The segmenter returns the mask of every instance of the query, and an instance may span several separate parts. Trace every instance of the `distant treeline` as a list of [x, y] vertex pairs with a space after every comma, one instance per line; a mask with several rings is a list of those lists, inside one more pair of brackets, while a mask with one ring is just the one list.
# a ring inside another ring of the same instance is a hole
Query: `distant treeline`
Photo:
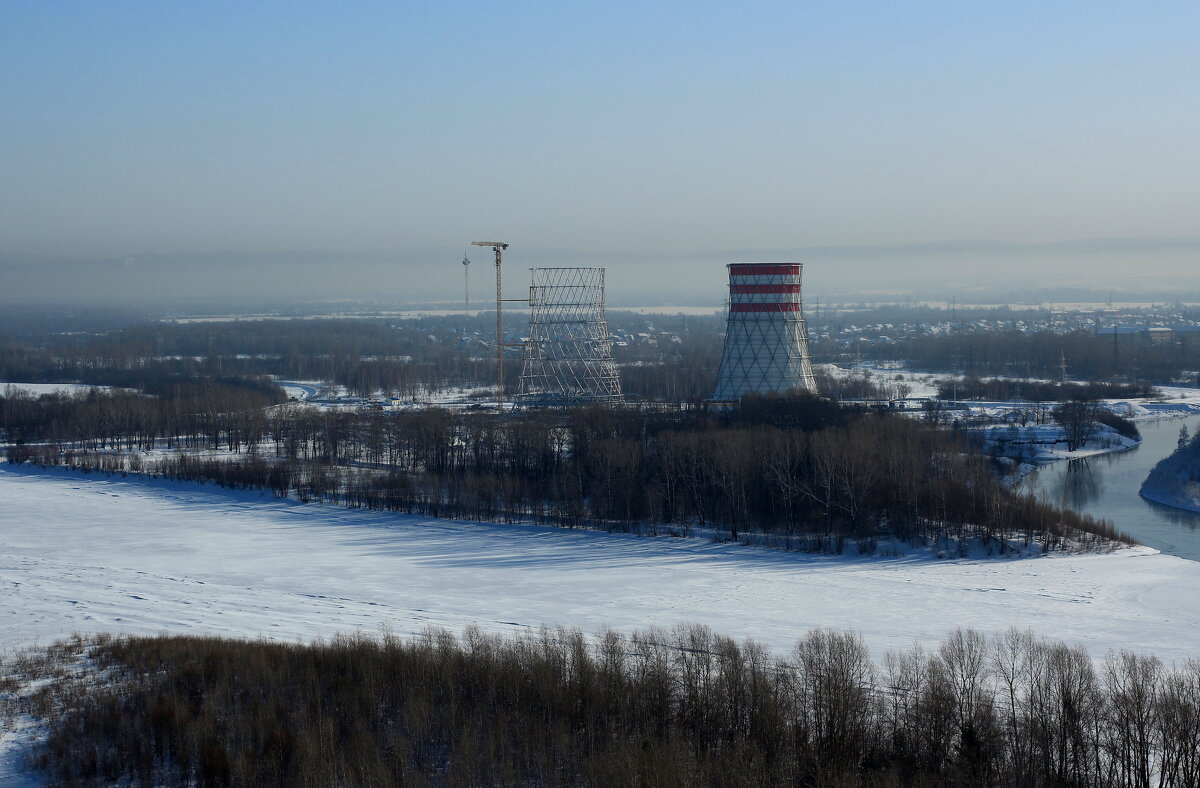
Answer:
[[945, 371], [954, 370], [976, 375], [999, 375], [1056, 379], [1060, 377], [1065, 357], [1068, 377], [1094, 380], [1122, 379], [1167, 384], [1188, 372], [1194, 385], [1200, 365], [1200, 335], [1183, 335], [1170, 343], [1158, 344], [1128, 336], [1097, 335], [1091, 329], [1066, 333], [1044, 332], [1006, 332], [988, 333], [976, 331], [903, 338], [892, 343], [866, 346], [863, 354], [872, 358], [906, 361], [912, 368]]
[[[509, 417], [435, 409], [393, 413], [292, 407], [236, 413], [209, 412], [178, 425], [188, 430], [165, 439], [178, 448], [234, 452], [233, 458], [182, 453], [149, 463], [112, 453], [112, 449], [154, 448], [164, 441], [158, 420], [125, 426], [125, 434], [112, 435], [107, 422], [59, 417], [53, 433], [26, 432], [26, 444], [9, 446], [9, 461], [119, 471], [129, 469], [232, 486], [271, 489], [276, 495], [336, 501], [349, 506], [491, 521], [520, 519], [612, 529], [708, 527], [737, 540], [756, 533], [782, 537], [775, 542], [798, 549], [841, 550], [846, 538], [865, 544], [893, 538], [914, 542], [980, 539], [1004, 552], [1012, 539], [1025, 546], [1037, 542], [1049, 549], [1064, 539], [1100, 547], [1106, 539], [1125, 539], [1108, 524], [1017, 495], [999, 481], [985, 459], [952, 434], [916, 420], [843, 407], [824, 399], [804, 395], [795, 397], [748, 397], [736, 411], [582, 408], [566, 411], [526, 412]], [[92, 413], [87, 400], [62, 400], [58, 407]]]
[[622, 635], [609, 631], [590, 639], [567, 629], [507, 638], [468, 629], [460, 640], [440, 630], [407, 640], [358, 636], [309, 645], [183, 637], [122, 637], [64, 644], [6, 666], [9, 682], [48, 677], [31, 708], [48, 726], [34, 761], [56, 784], [174, 786], [667, 786], [1066, 786], [1187, 788], [1200, 784], [1200, 659], [1168, 667], [1154, 657], [1121, 651], [1096, 664], [1082, 648], [1012, 630], [989, 639], [972, 630], [955, 630], [932, 652], [916, 646], [875, 663], [858, 635], [820, 630], [809, 632], [784, 656], [696, 625]]
[[[486, 385], [495, 378], [495, 360], [468, 347], [458, 347], [458, 335], [448, 327], [432, 334], [411, 325], [394, 328], [380, 321], [265, 321], [180, 325], [167, 323], [137, 326], [99, 336], [24, 338], [0, 338], [0, 380], [39, 382], [77, 382], [142, 389], [156, 381], [177, 378], [258, 377], [271, 375], [284, 379], [322, 381], [346, 386], [352, 393], [364, 395], [380, 393], [407, 398], [450, 387]], [[519, 359], [513, 358], [510, 376], [519, 373]]]
[[[91, 332], [0, 333], [0, 380], [85, 383], [140, 388], [150, 381], [175, 377], [252, 377], [269, 375], [288, 380], [311, 380], [343, 385], [356, 396], [383, 394], [403, 399], [419, 399], [434, 391], [495, 385], [494, 318], [484, 314], [403, 319], [308, 319], [183, 323], [153, 322]], [[1182, 335], [1163, 345], [1127, 336], [1098, 336], [1090, 331], [988, 332], [967, 328], [951, 333], [903, 337], [887, 342], [862, 341], [852, 349], [868, 359], [906, 361], [911, 368], [963, 372], [971, 375], [1058, 379], [1064, 356], [1070, 378], [1143, 381], [1164, 384], [1200, 371], [1200, 337]], [[721, 316], [643, 315], [614, 312], [610, 317], [611, 332], [620, 340], [613, 350], [625, 392], [637, 401], [697, 402], [711, 396], [722, 352], [724, 323]], [[857, 377], [820, 380], [821, 391], [836, 398], [892, 399], [908, 384], [876, 383]], [[845, 361], [849, 339], [833, 331], [811, 342], [815, 361]], [[513, 394], [521, 367], [521, 354], [514, 349], [506, 354], [506, 379]], [[897, 310], [881, 310], [854, 316], [855, 320], [883, 319]], [[514, 316], [508, 341], [518, 341], [525, 328]], [[913, 319], [943, 316], [918, 310], [899, 310]]]
[[[19, 337], [0, 333], [0, 380], [39, 382], [71, 382], [139, 388], [154, 380], [176, 377], [276, 376], [283, 379], [321, 381], [345, 386], [353, 395], [366, 396], [380, 394], [411, 400], [447, 388], [492, 386], [495, 382], [494, 317], [474, 316], [411, 320], [264, 320], [200, 323], [149, 323], [91, 334], [46, 333]], [[655, 401], [697, 401], [711, 395], [722, 345], [719, 320], [713, 317], [654, 316], [659, 335], [614, 348], [625, 391], [634, 398]], [[614, 319], [613, 331], [642, 332], [646, 317], [625, 314]], [[513, 391], [521, 369], [521, 355], [510, 351], [506, 358], [506, 380]], [[621, 330], [620, 321], [641, 321]]]
[[1159, 389], [1145, 383], [1097, 382], [1081, 383], [1013, 378], [984, 378], [974, 375], [967, 375], [957, 380], [943, 380], [938, 383], [938, 398], [945, 400], [958, 399], [974, 399], [990, 401], [1002, 401], [1021, 399], [1033, 402], [1064, 402], [1073, 400], [1126, 399], [1155, 397], [1160, 394]]

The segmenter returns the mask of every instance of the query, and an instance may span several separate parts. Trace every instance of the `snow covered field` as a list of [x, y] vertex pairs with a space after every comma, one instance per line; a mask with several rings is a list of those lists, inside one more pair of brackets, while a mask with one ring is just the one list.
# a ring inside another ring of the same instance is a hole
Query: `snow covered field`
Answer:
[[518, 631], [545, 623], [577, 626], [590, 633], [606, 625], [622, 630], [700, 621], [735, 637], [752, 636], [779, 650], [788, 649], [800, 633], [814, 626], [861, 630], [875, 654], [918, 641], [932, 645], [956, 625], [994, 632], [1015, 624], [1084, 645], [1097, 657], [1110, 648], [1131, 648], [1173, 661], [1200, 654], [1200, 564], [1138, 548], [1114, 554], [1011, 560], [864, 559], [788, 554], [694, 539], [653, 539], [530, 526], [485, 525], [360, 512], [191, 485], [2, 468], [0, 477], [0, 651], [77, 632], [189, 632], [293, 640], [385, 627], [404, 635], [434, 624], [458, 631], [472, 622], [492, 631]]
[[[937, 397], [940, 381], [961, 380], [966, 377], [963, 373], [918, 371], [910, 370], [901, 362], [879, 362], [840, 366], [833, 364], [817, 364], [813, 366], [834, 378], [843, 380], [861, 376], [878, 385], [893, 385], [902, 383], [907, 386], [906, 398], [912, 401]], [[1143, 421], [1192, 415], [1200, 411], [1200, 388], [1174, 385], [1156, 386], [1161, 396], [1157, 398], [1123, 399], [1102, 400], [1113, 411], [1136, 421]], [[960, 404], [977, 414], [984, 413], [998, 415], [1017, 407], [1029, 407], [1029, 402], [1016, 402], [963, 400]], [[1088, 380], [1069, 380], [1071, 384], [1088, 385]], [[988, 375], [984, 378], [1005, 379], [1002, 375]], [[1051, 382], [1045, 379], [1034, 379], [1038, 382]]]
[[276, 380], [289, 399], [325, 409], [340, 409], [357, 408], [373, 405], [389, 411], [410, 410], [431, 406], [454, 408], [470, 406], [495, 399], [494, 388], [470, 388], [454, 387], [433, 391], [424, 391], [413, 399], [392, 399], [379, 392], [366, 399], [352, 395], [346, 387], [317, 381], [300, 381]]
[[[36, 397], [45, 394], [73, 394], [80, 391], [87, 391], [94, 389], [105, 391], [113, 389], [111, 387], [77, 383], [39, 383], [17, 382], [0, 382], [0, 395], [6, 395], [5, 392], [9, 389], [22, 391]], [[130, 389], [122, 389], [126, 391], [133, 391]]]

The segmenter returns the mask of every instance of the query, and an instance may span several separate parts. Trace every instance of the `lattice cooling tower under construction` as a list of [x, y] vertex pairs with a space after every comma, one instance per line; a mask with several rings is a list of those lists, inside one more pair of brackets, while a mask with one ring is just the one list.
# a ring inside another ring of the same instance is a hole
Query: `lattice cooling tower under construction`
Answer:
[[795, 390], [817, 392], [809, 353], [801, 297], [801, 264], [734, 263], [729, 265], [729, 309], [724, 349], [713, 400], [729, 402], [738, 400], [746, 393], [783, 393]]
[[525, 406], [559, 406], [587, 403], [621, 401], [620, 381], [611, 354], [611, 344], [605, 312], [605, 268], [533, 268], [529, 302], [531, 309], [529, 332], [516, 402]]

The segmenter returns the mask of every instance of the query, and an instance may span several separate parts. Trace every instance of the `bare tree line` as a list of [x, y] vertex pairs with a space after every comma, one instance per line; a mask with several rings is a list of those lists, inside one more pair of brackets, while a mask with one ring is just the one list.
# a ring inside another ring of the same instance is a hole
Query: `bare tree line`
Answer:
[[1073, 400], [1088, 401], [1103, 399], [1126, 399], [1155, 397], [1161, 393], [1156, 387], [1143, 383], [1099, 382], [1079, 383], [1017, 378], [981, 378], [972, 374], [953, 381], [940, 381], [938, 387], [938, 397], [942, 399], [979, 399], [993, 401], [1003, 401], [1018, 398], [1033, 402], [1064, 402]]
[[219, 378], [160, 381], [142, 392], [92, 389], [75, 393], [32, 396], [22, 389], [0, 390], [0, 435], [9, 445], [49, 442], [91, 449], [150, 449], [158, 445], [191, 447], [223, 439], [226, 445], [240, 447], [246, 442], [261, 440], [261, 432], [267, 420], [263, 409], [285, 401], [284, 392], [269, 379]]
[[1121, 650], [1097, 663], [1081, 648], [1013, 629], [989, 638], [973, 630], [954, 630], [932, 651], [917, 645], [874, 662], [860, 635], [814, 629], [781, 655], [752, 640], [736, 641], [698, 624], [621, 635], [607, 630], [592, 638], [563, 628], [507, 638], [470, 628], [460, 638], [433, 629], [408, 640], [354, 636], [308, 645], [182, 637], [110, 637], [62, 643], [3, 665], [0, 678], [11, 691], [31, 680], [43, 680], [26, 707], [49, 723], [36, 763], [61, 784], [204, 785], [765, 785], [1194, 788], [1200, 784], [1200, 659], [1169, 666], [1155, 658]]
[[866, 351], [870, 358], [906, 361], [913, 368], [931, 370], [954, 370], [976, 375], [1002, 375], [1025, 378], [1036, 377], [1054, 380], [1060, 378], [1064, 357], [1071, 377], [1103, 381], [1119, 379], [1167, 384], [1186, 373], [1192, 379], [1200, 365], [1200, 344], [1195, 335], [1181, 335], [1164, 344], [1140, 341], [1131, 336], [1098, 335], [1091, 328], [1067, 332], [1051, 331], [1013, 331], [991, 332], [970, 330], [908, 337], [889, 343], [868, 345]]

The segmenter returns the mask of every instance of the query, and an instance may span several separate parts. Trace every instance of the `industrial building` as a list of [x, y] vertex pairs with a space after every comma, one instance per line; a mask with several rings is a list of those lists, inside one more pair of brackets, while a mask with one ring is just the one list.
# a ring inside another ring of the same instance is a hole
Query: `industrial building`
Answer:
[[1103, 336], [1122, 337], [1126, 342], [1150, 345], [1167, 345], [1200, 336], [1200, 326], [1125, 325], [1117, 324], [1096, 329], [1096, 335]]
[[622, 401], [620, 381], [612, 356], [612, 340], [609, 334], [605, 305], [605, 268], [531, 268], [532, 279], [529, 294], [530, 316], [529, 335], [524, 344], [524, 362], [515, 403], [524, 407], [567, 406], [591, 403], [615, 404]]
[[817, 392], [808, 346], [801, 294], [802, 263], [734, 263], [727, 266], [729, 275], [729, 305], [724, 349], [713, 398], [713, 402], [735, 402], [746, 394], [787, 393], [797, 391]]

